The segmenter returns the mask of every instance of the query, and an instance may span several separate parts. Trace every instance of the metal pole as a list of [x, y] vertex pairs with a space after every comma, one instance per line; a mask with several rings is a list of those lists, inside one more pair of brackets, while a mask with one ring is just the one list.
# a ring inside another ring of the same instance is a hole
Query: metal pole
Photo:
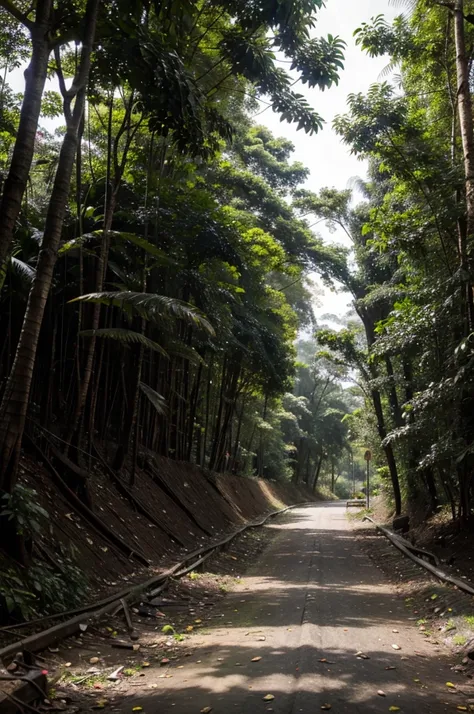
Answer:
[[370, 489], [369, 476], [370, 462], [368, 459], [366, 463], [367, 464], [366, 471], [366, 506], [368, 511], [370, 507], [370, 502], [369, 487]]

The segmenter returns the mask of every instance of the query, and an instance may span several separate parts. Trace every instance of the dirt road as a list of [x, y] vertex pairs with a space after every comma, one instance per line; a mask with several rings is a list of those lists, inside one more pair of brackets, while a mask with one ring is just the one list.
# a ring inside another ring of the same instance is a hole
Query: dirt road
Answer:
[[[205, 631], [193, 636], [194, 653], [163, 673], [163, 668], [147, 672], [138, 690], [125, 693], [113, 703], [123, 714], [141, 706], [143, 714], [195, 714], [210, 707], [213, 714], [274, 712], [278, 714], [310, 714], [329, 709], [335, 714], [350, 712], [363, 714], [399, 711], [403, 714], [467, 711], [468, 703], [462, 692], [462, 681], [439, 652], [421, 636], [392, 585], [385, 581], [373, 561], [362, 553], [347, 521], [344, 505], [322, 504], [292, 511], [268, 526], [274, 533], [274, 538], [236, 590], [229, 594]], [[455, 683], [455, 689], [446, 686], [447, 681]]]

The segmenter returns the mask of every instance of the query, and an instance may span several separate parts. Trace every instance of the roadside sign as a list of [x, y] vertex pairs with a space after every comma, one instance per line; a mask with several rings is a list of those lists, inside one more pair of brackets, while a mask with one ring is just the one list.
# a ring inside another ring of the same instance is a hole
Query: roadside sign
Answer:
[[371, 461], [372, 455], [370, 450], [366, 450], [364, 455], [364, 459], [368, 462]]

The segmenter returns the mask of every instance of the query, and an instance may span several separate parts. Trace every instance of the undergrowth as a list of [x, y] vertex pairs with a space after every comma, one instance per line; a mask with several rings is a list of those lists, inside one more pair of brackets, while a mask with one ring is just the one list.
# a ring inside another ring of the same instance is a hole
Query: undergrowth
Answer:
[[[82, 603], [87, 592], [87, 581], [84, 574], [74, 561], [74, 550], [72, 545], [68, 548], [60, 544], [55, 557], [55, 566], [33, 557], [27, 568], [4, 556], [0, 556], [0, 623], [28, 620], [38, 616], [52, 614], [73, 608]], [[35, 540], [49, 524], [49, 515], [39, 504], [36, 491], [18, 483], [13, 492], [4, 496], [0, 508], [0, 516], [14, 522], [18, 535], [23, 537], [33, 544]]]

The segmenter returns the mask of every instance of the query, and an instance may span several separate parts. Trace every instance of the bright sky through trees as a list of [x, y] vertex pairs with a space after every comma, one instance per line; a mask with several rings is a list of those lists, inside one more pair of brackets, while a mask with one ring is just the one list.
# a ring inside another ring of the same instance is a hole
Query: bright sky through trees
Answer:
[[[324, 130], [318, 134], [309, 137], [292, 125], [280, 121], [279, 117], [268, 110], [262, 113], [257, 119], [268, 126], [276, 136], [284, 136], [292, 141], [295, 147], [294, 160], [301, 162], [312, 171], [307, 182], [308, 188], [314, 191], [326, 186], [346, 189], [350, 177], [363, 176], [366, 169], [365, 164], [350, 154], [350, 147], [344, 145], [332, 128], [332, 120], [336, 115], [347, 112], [347, 95], [354, 92], [365, 92], [370, 85], [377, 82], [383, 69], [388, 63], [388, 58], [371, 58], [354, 44], [353, 32], [363, 21], [369, 21], [371, 17], [384, 14], [388, 22], [404, 11], [390, 0], [328, 0], [325, 8], [321, 11], [315, 31], [317, 35], [337, 34], [346, 41], [345, 66], [339, 85], [324, 93], [299, 85], [298, 89], [327, 121]], [[322, 304], [317, 310], [318, 314], [329, 313], [344, 314], [350, 298], [347, 293], [336, 294], [324, 288], [324, 294], [318, 298]], [[341, 230], [331, 234], [321, 222], [319, 232], [328, 240], [347, 243], [347, 238]]]

